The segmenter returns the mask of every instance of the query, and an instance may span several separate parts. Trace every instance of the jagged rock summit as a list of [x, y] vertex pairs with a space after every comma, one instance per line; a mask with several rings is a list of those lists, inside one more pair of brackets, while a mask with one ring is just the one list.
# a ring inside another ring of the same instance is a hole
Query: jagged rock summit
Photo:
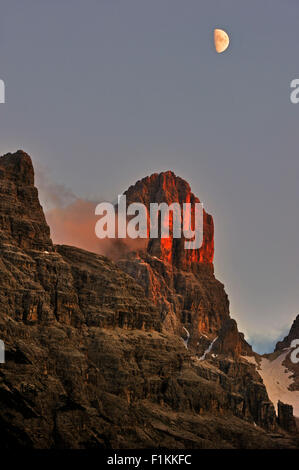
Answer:
[[[149, 215], [149, 209], [150, 203], [165, 203], [170, 206], [173, 203], [179, 203], [181, 207], [181, 214], [183, 214], [183, 203], [191, 203], [192, 207], [191, 214], [192, 224], [194, 224], [194, 204], [201, 202], [191, 191], [190, 185], [171, 171], [156, 173], [139, 181], [125, 192], [128, 204], [135, 202], [141, 202], [147, 207]], [[204, 210], [203, 219], [203, 241], [202, 245], [199, 249], [189, 250], [184, 249], [185, 237], [174, 239], [170, 228], [170, 236], [167, 238], [150, 239], [147, 247], [147, 251], [150, 255], [159, 257], [161, 259], [168, 262], [177, 267], [188, 270], [196, 268], [200, 263], [212, 268], [214, 253], [214, 226], [212, 216], [208, 214]]]
[[[245, 352], [250, 359], [251, 350], [229, 315], [228, 300], [222, 284], [215, 279], [212, 268], [212, 231], [206, 238], [206, 250], [196, 254], [197, 270], [188, 264], [191, 259], [176, 255], [173, 245], [170, 251], [148, 252], [128, 255], [117, 265], [108, 258], [73, 247], [53, 245], [34, 183], [34, 173], [30, 157], [22, 151], [0, 157], [0, 338], [5, 344], [5, 364], [0, 364], [0, 448], [156, 448], [298, 448], [298, 439], [294, 432], [284, 431], [278, 424], [273, 404], [254, 365], [242, 357]], [[177, 194], [180, 201], [190, 194], [186, 185], [176, 179], [175, 186], [182, 188]], [[280, 409], [281, 423], [290, 422], [290, 409]]]
[[0, 235], [3, 243], [6, 240], [18, 245], [22, 248], [44, 250], [52, 250], [52, 242], [50, 238], [50, 230], [46, 222], [42, 207], [39, 202], [37, 189], [34, 186], [34, 172], [31, 159], [25, 152], [20, 150], [13, 154], [10, 154], [0, 157], [0, 192], [1, 196], [0, 203]]

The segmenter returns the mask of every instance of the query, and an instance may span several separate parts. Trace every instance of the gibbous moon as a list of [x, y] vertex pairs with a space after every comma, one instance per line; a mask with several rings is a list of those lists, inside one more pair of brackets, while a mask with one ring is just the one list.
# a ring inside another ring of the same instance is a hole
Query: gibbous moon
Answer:
[[225, 51], [228, 47], [230, 42], [228, 34], [223, 30], [219, 29], [215, 29], [214, 32], [214, 40], [215, 46], [217, 53], [221, 53]]

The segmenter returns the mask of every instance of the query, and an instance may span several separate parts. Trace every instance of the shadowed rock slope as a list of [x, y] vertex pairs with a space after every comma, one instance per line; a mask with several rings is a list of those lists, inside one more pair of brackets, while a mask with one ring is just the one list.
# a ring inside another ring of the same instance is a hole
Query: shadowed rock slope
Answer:
[[[0, 366], [0, 447], [71, 448], [128, 448], [151, 447], [190, 448], [272, 448], [296, 447], [298, 443], [294, 433], [287, 433], [278, 427], [274, 409], [261, 379], [254, 366], [240, 356], [241, 349], [245, 347], [235, 322], [229, 318], [227, 299], [221, 286], [212, 274], [206, 275], [205, 261], [211, 264], [211, 259], [197, 258], [199, 277], [193, 277], [193, 270], [185, 264], [177, 266], [178, 272], [175, 285], [170, 287], [177, 298], [173, 302], [185, 302], [182, 291], [188, 291], [189, 307], [163, 315], [161, 304], [150, 289], [132, 277], [107, 258], [70, 246], [53, 246], [34, 183], [34, 173], [30, 157], [21, 151], [0, 158], [0, 337], [6, 348], [6, 362]], [[192, 301], [199, 306], [198, 287], [205, 302], [215, 310], [207, 325], [207, 313], [201, 317], [200, 308], [196, 310], [196, 328], [203, 324], [210, 339], [219, 334], [217, 354], [206, 351], [204, 359], [197, 354], [196, 345], [187, 349], [178, 331], [182, 321], [176, 313], [193, 312]], [[174, 269], [168, 260], [147, 253], [149, 269], [158, 264], [153, 275], [167, 278], [167, 269]], [[173, 314], [177, 328], [166, 328], [165, 317]], [[171, 293], [165, 296], [165, 303], [172, 303]]]

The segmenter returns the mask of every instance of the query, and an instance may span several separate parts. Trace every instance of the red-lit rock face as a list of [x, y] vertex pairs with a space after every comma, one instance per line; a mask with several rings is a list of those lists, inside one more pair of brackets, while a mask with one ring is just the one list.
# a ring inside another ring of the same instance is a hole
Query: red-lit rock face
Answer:
[[[215, 277], [213, 271], [214, 237], [213, 217], [204, 212], [203, 219], [203, 242], [200, 249], [185, 249], [185, 238], [173, 238], [171, 225], [169, 239], [153, 238], [148, 241], [146, 253], [140, 251], [136, 254], [132, 253], [118, 261], [118, 265], [135, 279], [144, 288], [147, 295], [158, 307], [160, 311], [165, 331], [172, 331], [182, 337], [187, 329], [190, 335], [188, 346], [193, 348], [201, 354], [217, 335], [222, 326], [229, 318], [229, 302], [223, 286]], [[165, 203], [169, 205], [173, 203], [180, 203], [182, 215], [183, 203], [191, 203], [191, 228], [194, 229], [194, 214], [195, 204], [200, 202], [191, 191], [189, 184], [169, 170], [168, 173], [154, 174], [139, 181], [125, 192], [128, 204], [136, 202], [143, 203], [149, 211], [150, 203]]]
[[[194, 227], [194, 210], [195, 204], [200, 202], [198, 198], [192, 193], [189, 184], [181, 178], [176, 176], [173, 172], [169, 171], [159, 174], [154, 174], [139, 181], [125, 192], [127, 199], [127, 204], [135, 202], [140, 202], [146, 205], [149, 214], [150, 203], [166, 203], [170, 205], [173, 203], [179, 203], [181, 207], [181, 211], [183, 214], [183, 203], [191, 203], [192, 209], [191, 213], [192, 221], [191, 226]], [[177, 267], [184, 269], [195, 268], [197, 264], [202, 263], [212, 265], [214, 253], [214, 229], [212, 216], [208, 214], [204, 210], [203, 223], [203, 242], [201, 248], [188, 250], [184, 248], [185, 238], [176, 239], [172, 237], [172, 225], [170, 216], [170, 234], [169, 238], [150, 239], [147, 248], [148, 253], [172, 264]]]

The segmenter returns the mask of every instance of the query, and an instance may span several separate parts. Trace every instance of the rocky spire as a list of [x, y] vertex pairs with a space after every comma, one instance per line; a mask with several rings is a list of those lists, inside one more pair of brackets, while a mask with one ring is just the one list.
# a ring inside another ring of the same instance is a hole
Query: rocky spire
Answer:
[[9, 153], [0, 158], [0, 239], [8, 243], [16, 244], [24, 249], [52, 250], [52, 242], [50, 238], [50, 230], [46, 222], [43, 211], [38, 199], [38, 192], [34, 184], [34, 172], [30, 156], [20, 150], [13, 154]]
[[[167, 171], [159, 174], [155, 173], [139, 181], [125, 192], [128, 204], [135, 202], [140, 202], [146, 205], [149, 214], [149, 207], [150, 203], [166, 203], [169, 205], [173, 203], [179, 203], [182, 209], [184, 203], [191, 203], [192, 211], [192, 222], [194, 222], [194, 211], [195, 203], [199, 203], [199, 200], [191, 191], [190, 185], [183, 179], [177, 176], [172, 171]], [[184, 249], [185, 238], [173, 239], [170, 227], [170, 237], [162, 239], [150, 239], [147, 246], [148, 253], [172, 264], [179, 268], [188, 270], [191, 267], [196, 267], [199, 263], [212, 266], [214, 253], [214, 228], [212, 215], [207, 214], [204, 210], [203, 223], [203, 242], [201, 248], [192, 250], [188, 250]]]

